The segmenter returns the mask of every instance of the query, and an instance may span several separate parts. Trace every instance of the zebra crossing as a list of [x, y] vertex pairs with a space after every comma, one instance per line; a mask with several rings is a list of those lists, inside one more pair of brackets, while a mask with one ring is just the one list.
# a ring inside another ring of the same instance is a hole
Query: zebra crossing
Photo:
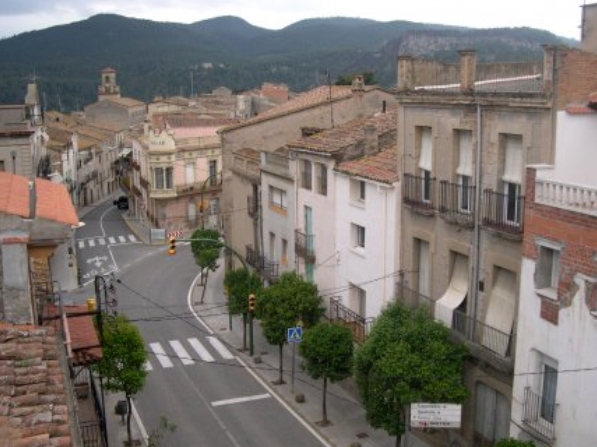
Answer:
[[88, 238], [82, 239], [78, 239], [77, 242], [78, 249], [91, 248], [98, 246], [112, 245], [116, 244], [133, 243], [141, 243], [137, 239], [132, 233], [127, 235], [113, 236]]
[[[207, 343], [203, 343], [197, 338], [187, 338], [185, 342], [178, 340], [169, 340], [165, 348], [160, 342], [153, 342], [148, 344], [150, 350], [153, 355], [145, 364], [146, 371], [152, 371], [155, 365], [165, 369], [172, 368], [178, 365], [189, 366], [198, 363], [213, 363], [219, 361], [219, 359], [228, 360], [233, 360], [235, 357], [225, 345], [217, 338], [213, 336], [206, 336]], [[155, 359], [154, 363], [151, 362]]]

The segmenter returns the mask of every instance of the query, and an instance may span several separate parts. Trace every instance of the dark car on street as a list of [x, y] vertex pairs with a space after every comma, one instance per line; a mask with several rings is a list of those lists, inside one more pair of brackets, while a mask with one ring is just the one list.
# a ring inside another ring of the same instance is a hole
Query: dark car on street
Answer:
[[117, 198], [119, 199], [113, 200], [113, 204], [117, 206], [118, 209], [128, 210], [129, 206], [128, 196], [121, 196]]

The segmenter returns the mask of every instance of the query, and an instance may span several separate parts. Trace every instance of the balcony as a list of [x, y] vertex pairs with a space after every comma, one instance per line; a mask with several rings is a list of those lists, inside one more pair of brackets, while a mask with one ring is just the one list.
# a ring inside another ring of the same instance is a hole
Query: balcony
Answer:
[[403, 203], [410, 206], [414, 212], [426, 215], [433, 215], [436, 209], [435, 198], [435, 179], [416, 176], [409, 174], [404, 174], [403, 191]]
[[474, 207], [475, 187], [452, 183], [445, 181], [440, 181], [439, 213], [446, 221], [467, 227], [472, 227], [474, 223], [475, 208]]
[[295, 254], [300, 257], [304, 259], [306, 263], [314, 264], [316, 259], [314, 248], [314, 235], [305, 233], [299, 230], [295, 230]]
[[524, 196], [500, 193], [489, 189], [484, 190], [483, 203], [482, 222], [485, 227], [499, 232], [505, 235], [509, 235], [518, 238], [522, 237], [523, 230]]
[[278, 262], [269, 260], [264, 256], [262, 255], [250, 245], [246, 245], [246, 254], [245, 259], [248, 264], [257, 270], [262, 277], [270, 282], [274, 282], [277, 280], [279, 272], [279, 266]]
[[328, 320], [335, 322], [340, 322], [350, 328], [353, 334], [354, 341], [360, 344], [364, 342], [369, 333], [374, 319], [370, 318], [368, 319], [351, 310], [347, 307], [341, 304], [338, 298], [331, 298], [328, 310]]
[[177, 194], [181, 196], [185, 195], [205, 193], [221, 190], [222, 183], [221, 176], [213, 176], [215, 177], [210, 177], [206, 180], [199, 182], [177, 185], [175, 187]]
[[537, 179], [535, 183], [535, 201], [536, 203], [589, 215], [597, 216], [597, 188], [570, 184], [554, 181]]
[[[453, 313], [451, 329], [451, 334], [454, 339], [464, 342], [475, 357], [489, 362], [494, 366], [506, 372], [513, 372], [514, 351], [516, 335], [511, 333], [505, 333], [488, 325], [481, 321], [467, 315], [466, 311], [456, 309]], [[435, 312], [435, 301], [426, 296], [398, 283], [398, 291], [397, 298], [406, 308], [413, 310], [425, 307], [430, 318], [434, 318]]]
[[523, 423], [531, 428], [540, 435], [549, 440], [555, 439], [555, 416], [557, 405], [549, 402], [534, 392], [527, 386], [524, 391], [523, 412]]

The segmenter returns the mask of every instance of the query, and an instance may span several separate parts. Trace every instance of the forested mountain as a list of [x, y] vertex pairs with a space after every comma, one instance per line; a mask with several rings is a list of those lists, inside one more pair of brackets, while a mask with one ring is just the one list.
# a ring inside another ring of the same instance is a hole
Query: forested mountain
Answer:
[[256, 27], [239, 18], [229, 16], [201, 21], [189, 25], [148, 21], [107, 14], [101, 14], [79, 22], [21, 34], [0, 41], [0, 103], [19, 103], [23, 101], [28, 78], [36, 75], [44, 107], [50, 109], [73, 110], [95, 101], [102, 68], [111, 67], [117, 70], [117, 81], [124, 96], [150, 101], [156, 95], [173, 95], [210, 92], [214, 87], [225, 86], [236, 92], [260, 86], [263, 82], [286, 83], [292, 91], [302, 91], [325, 82], [328, 74], [333, 82], [339, 75], [366, 71], [373, 72], [377, 81], [388, 88], [396, 84], [396, 56], [404, 54], [455, 61], [457, 49], [476, 48], [480, 60], [520, 61], [540, 58], [542, 44], [573, 45], [577, 43], [538, 29], [518, 28], [484, 30], [399, 21], [387, 22], [342, 17], [303, 20], [277, 31]]

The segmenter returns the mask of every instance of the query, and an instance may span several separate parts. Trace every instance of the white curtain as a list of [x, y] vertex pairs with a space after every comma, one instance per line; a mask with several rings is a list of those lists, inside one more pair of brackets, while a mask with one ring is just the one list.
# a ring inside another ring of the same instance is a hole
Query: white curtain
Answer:
[[421, 147], [419, 163], [420, 168], [432, 172], [432, 139], [431, 128], [423, 127], [421, 130]]
[[458, 132], [458, 143], [459, 159], [458, 166], [456, 172], [459, 175], [471, 177], [473, 176], [473, 157], [472, 138], [471, 131], [462, 130]]
[[522, 146], [522, 137], [517, 135], [507, 135], [506, 139], [504, 165], [504, 173], [502, 179], [504, 182], [522, 184], [523, 157]]

